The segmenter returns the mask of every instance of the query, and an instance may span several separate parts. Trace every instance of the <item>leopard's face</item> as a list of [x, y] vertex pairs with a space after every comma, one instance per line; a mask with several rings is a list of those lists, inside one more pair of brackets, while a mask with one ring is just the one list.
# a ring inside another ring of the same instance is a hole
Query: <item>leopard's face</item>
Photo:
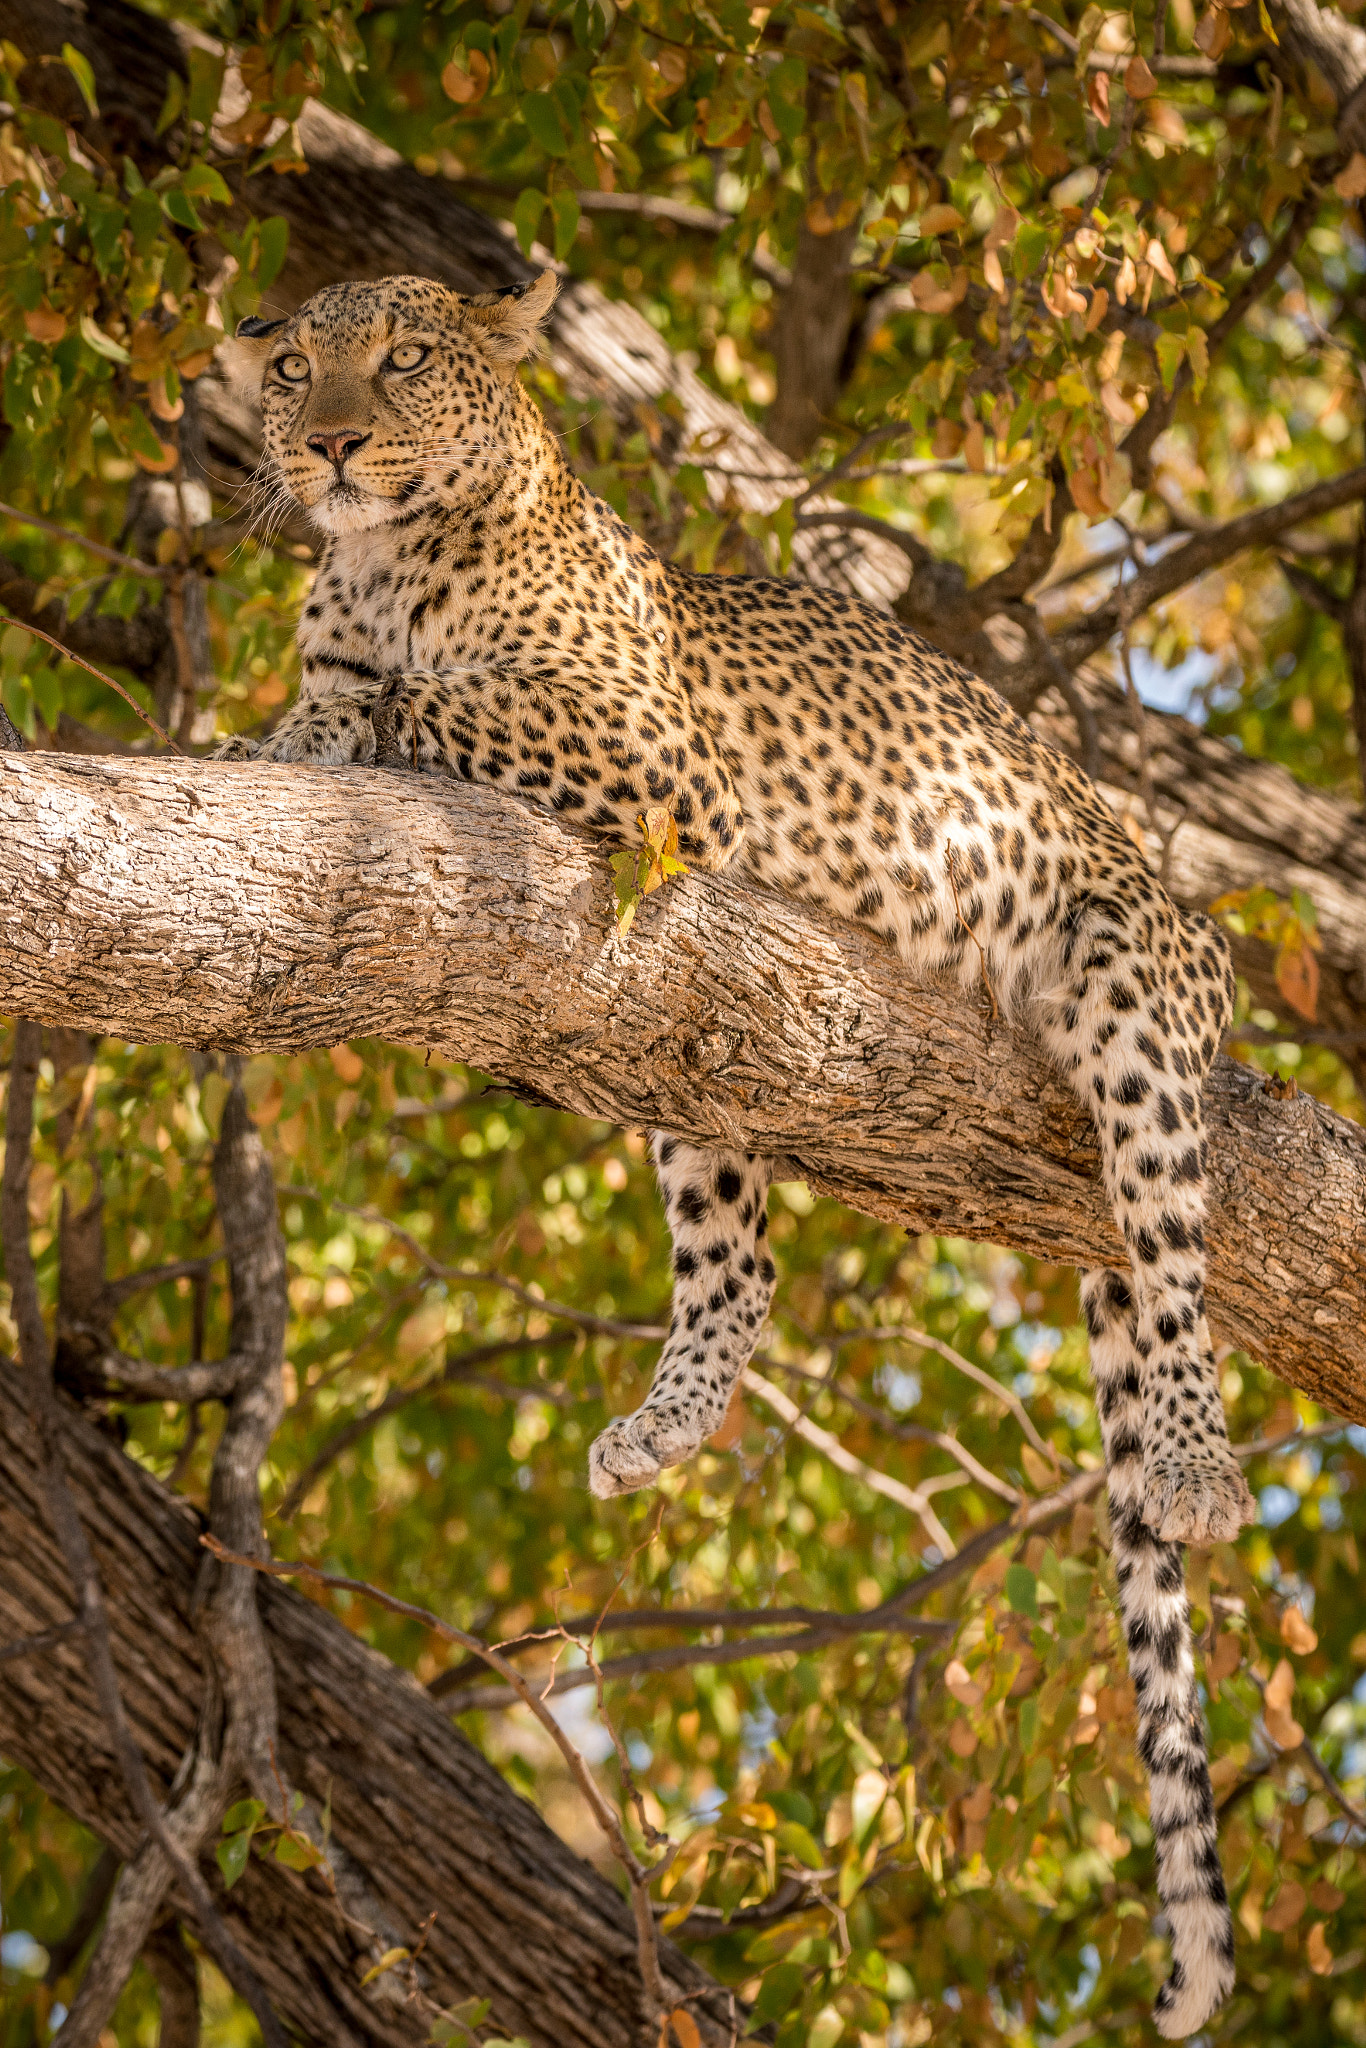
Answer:
[[433, 281], [407, 277], [336, 285], [319, 292], [285, 322], [245, 321], [238, 336], [260, 359], [264, 444], [284, 487], [326, 533], [341, 535], [381, 527], [428, 498], [453, 506], [486, 493], [507, 467], [510, 387], [517, 359], [530, 345], [555, 293], [551, 274], [517, 292], [464, 299]]

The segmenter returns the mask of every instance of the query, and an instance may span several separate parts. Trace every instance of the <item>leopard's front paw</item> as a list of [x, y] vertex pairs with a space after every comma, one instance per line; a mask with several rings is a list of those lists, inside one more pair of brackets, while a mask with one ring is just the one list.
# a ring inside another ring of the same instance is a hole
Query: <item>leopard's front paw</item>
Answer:
[[261, 743], [248, 735], [234, 735], [215, 749], [211, 758], [215, 760], [244, 760], [256, 758], [261, 754]]
[[1164, 1541], [1202, 1546], [1235, 1539], [1241, 1527], [1256, 1520], [1257, 1505], [1240, 1467], [1229, 1450], [1223, 1456], [1178, 1454], [1145, 1461], [1143, 1522]]
[[670, 1404], [660, 1407], [644, 1407], [627, 1416], [615, 1418], [590, 1446], [590, 1489], [598, 1498], [611, 1498], [655, 1483], [662, 1469], [683, 1462], [699, 1449], [705, 1436]]

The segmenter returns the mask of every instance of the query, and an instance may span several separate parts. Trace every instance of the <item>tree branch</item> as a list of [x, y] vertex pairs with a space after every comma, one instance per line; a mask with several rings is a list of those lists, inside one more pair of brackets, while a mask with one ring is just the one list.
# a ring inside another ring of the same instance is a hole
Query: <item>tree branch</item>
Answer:
[[[651, 898], [625, 943], [616, 934], [603, 846], [494, 790], [394, 772], [0, 755], [0, 1008], [135, 1038], [283, 1053], [371, 1034], [434, 1047], [576, 1113], [784, 1157], [820, 1190], [906, 1226], [1004, 1242], [1070, 1264], [1122, 1258], [1086, 1114], [1030, 1045], [951, 994], [918, 986], [888, 948], [853, 928], [730, 878], [694, 875]], [[1251, 1070], [1219, 1060], [1206, 1087], [1212, 1182], [1210, 1305], [1215, 1329], [1330, 1406], [1366, 1418], [1366, 1133], [1311, 1101], [1272, 1102]], [[250, 847], [241, 840], [244, 809], [255, 821]]]
[[[1257, 508], [1191, 536], [1139, 570], [1123, 588], [1123, 615], [1132, 621], [1157, 602], [1246, 549], [1269, 544], [1291, 528], [1366, 498], [1366, 465], [1360, 465], [1272, 505]], [[1074, 666], [1102, 647], [1123, 622], [1118, 594], [1058, 635], [1059, 653]]]
[[[294, 2036], [330, 2048], [424, 2048], [432, 2005], [488, 1996], [491, 2029], [543, 2048], [641, 2048], [636, 1922], [613, 1885], [573, 1854], [485, 1761], [411, 1677], [368, 1648], [340, 1619], [288, 1587], [256, 1581], [279, 1695], [279, 1768], [320, 1807], [330, 1794], [336, 1898], [313, 1876], [254, 1855], [221, 1909]], [[127, 1708], [163, 1796], [193, 1739], [204, 1682], [201, 1648], [188, 1617], [199, 1563], [201, 1520], [65, 1401], [60, 1401], [68, 1475], [83, 1519], [98, 1532], [113, 1646]], [[32, 1772], [54, 1799], [126, 1858], [139, 1840], [77, 1652], [65, 1644], [44, 1657], [0, 1664], [0, 1751]], [[60, 1554], [44, 1514], [22, 1375], [0, 1360], [0, 1639], [29, 1635], [67, 1619], [71, 1602]], [[422, 1998], [408, 2004], [392, 1976], [361, 1985], [381, 1946], [408, 1945], [434, 1908], [437, 1914], [420, 1968]], [[678, 2000], [709, 1986], [705, 1973], [661, 1940], [659, 1964], [669, 1994]], [[707, 2048], [729, 2048], [721, 1994], [690, 2006]]]
[[[440, 1372], [421, 1381], [397, 1387], [360, 1414], [352, 1418], [327, 1439], [305, 1468], [296, 1475], [276, 1510], [276, 1519], [289, 1521], [315, 1482], [345, 1451], [368, 1434], [385, 1418], [420, 1400], [434, 1396], [454, 1386], [467, 1383], [480, 1366], [495, 1358], [521, 1351], [547, 1349], [575, 1341], [572, 1331], [536, 1338], [520, 1337], [486, 1343], [451, 1357]], [[534, 1384], [518, 1391], [535, 1398], [543, 1389]]]
[[[151, 1916], [172, 1871], [189, 1895], [205, 1945], [257, 2016], [267, 2048], [285, 2048], [284, 2038], [259, 1979], [223, 1925], [199, 1870], [153, 1793], [143, 1757], [129, 1725], [111, 1652], [108, 1614], [91, 1547], [67, 1481], [61, 1420], [53, 1381], [51, 1352], [42, 1318], [28, 1235], [27, 1197], [31, 1156], [32, 1118], [42, 1031], [36, 1024], [17, 1022], [6, 1108], [6, 1145], [0, 1206], [0, 1235], [31, 1403], [46, 1502], [66, 1564], [84, 1634], [88, 1672], [119, 1762], [128, 1803], [148, 1834], [144, 1845], [116, 1883], [100, 1941], [58, 2036], [61, 2048], [94, 2048], [149, 1931]], [[193, 1810], [196, 1787], [193, 1783], [180, 1811]]]

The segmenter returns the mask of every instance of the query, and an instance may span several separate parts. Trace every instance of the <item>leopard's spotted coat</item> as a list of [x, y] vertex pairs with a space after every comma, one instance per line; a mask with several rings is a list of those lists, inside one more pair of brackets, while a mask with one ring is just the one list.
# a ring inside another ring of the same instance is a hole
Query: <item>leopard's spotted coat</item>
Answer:
[[[261, 359], [266, 444], [283, 484], [329, 537], [300, 626], [301, 699], [266, 742], [230, 748], [278, 761], [403, 763], [497, 784], [629, 844], [645, 803], [670, 805], [688, 862], [741, 873], [870, 927], [924, 975], [977, 976], [980, 954], [1007, 1011], [1032, 1023], [1093, 1114], [1130, 1270], [1090, 1272], [1082, 1284], [1109, 1476], [1113, 1540], [1174, 1965], [1157, 2005], [1160, 2031], [1177, 2038], [1200, 2026], [1232, 1987], [1233, 1953], [1184, 1594], [1182, 1544], [1233, 1537], [1253, 1507], [1228, 1442], [1204, 1310], [1205, 1151], [1200, 1089], [1231, 1011], [1229, 954], [1217, 929], [1178, 913], [1090, 783], [969, 673], [887, 617], [841, 595], [792, 582], [695, 577], [663, 561], [575, 478], [515, 374], [554, 295], [549, 275], [526, 291], [466, 300], [419, 278], [325, 289], [285, 323], [244, 322], [247, 344]], [[607, 1428], [592, 1449], [592, 1484], [601, 1495], [642, 1486], [714, 1432], [763, 1325], [775, 1277], [765, 1240], [766, 1162], [658, 1136], [654, 1150], [675, 1247], [672, 1328], [644, 1407]]]

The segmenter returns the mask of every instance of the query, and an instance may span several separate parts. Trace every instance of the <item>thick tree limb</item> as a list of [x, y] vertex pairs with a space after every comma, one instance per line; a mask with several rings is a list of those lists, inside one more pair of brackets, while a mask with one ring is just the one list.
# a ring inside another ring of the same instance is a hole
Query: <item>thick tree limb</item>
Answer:
[[143, 1753], [131, 1726], [113, 1657], [107, 1596], [69, 1477], [65, 1437], [28, 1239], [28, 1195], [33, 1107], [42, 1033], [37, 1025], [22, 1020], [17, 1024], [6, 1106], [3, 1190], [0, 1194], [0, 1230], [32, 1421], [32, 1466], [67, 1581], [81, 1621], [80, 1653], [105, 1734], [117, 1760], [125, 1811], [139, 1837], [137, 1851], [116, 1882], [99, 1942], [59, 2033], [72, 2048], [85, 2048], [100, 2035], [146, 1938], [160, 1897], [173, 1876], [185, 1891], [207, 1947], [255, 2013], [268, 2048], [284, 2048], [284, 2040], [259, 1979], [222, 1922], [185, 1840], [184, 1821], [198, 1815], [203, 1789], [195, 1773], [173, 1813], [165, 1811], [152, 1786]]
[[[1079, 1265], [1120, 1256], [1088, 1119], [1030, 1045], [953, 994], [917, 987], [889, 950], [856, 930], [729, 879], [693, 876], [650, 899], [626, 943], [616, 937], [602, 846], [496, 792], [394, 773], [175, 762], [106, 762], [0, 755], [0, 1006], [107, 1033], [246, 1051], [294, 1051], [367, 1034], [435, 1047], [576, 1113], [670, 1129], [787, 1158], [823, 1192], [909, 1227], [988, 1239]], [[1246, 1346], [1284, 1377], [1352, 1417], [1366, 1417], [1366, 1133], [1308, 1100], [1271, 1101], [1256, 1074], [1221, 1060], [1206, 1091], [1212, 1150], [1211, 1318], [1217, 1334]]]
[[[430, 1912], [437, 1914], [420, 1971], [423, 1992], [445, 2006], [472, 1995], [492, 1998], [491, 2026], [544, 2048], [641, 2048], [636, 1928], [620, 1894], [562, 1844], [410, 1678], [360, 1643], [340, 1621], [290, 1589], [270, 1582], [259, 1593], [279, 1701], [280, 1770], [320, 1808], [330, 1795], [336, 1857], [399, 1943], [410, 1943]], [[204, 1672], [190, 1612], [201, 1552], [197, 1514], [133, 1463], [76, 1410], [62, 1404], [62, 1437], [69, 1480], [83, 1521], [98, 1532], [114, 1659], [135, 1736], [163, 1797], [195, 1730]], [[214, 1887], [223, 1918], [268, 1988], [272, 2004], [303, 2041], [332, 2048], [422, 2048], [430, 2032], [422, 1999], [406, 2003], [409, 1984], [398, 1970], [361, 1987], [375, 1956], [342, 1897], [334, 1900], [319, 1879], [254, 1855], [231, 1894]], [[0, 1751], [29, 1769], [52, 1796], [126, 1857], [137, 1838], [77, 1645], [65, 1644], [45, 1657], [0, 1664]], [[63, 1562], [45, 1515], [21, 1375], [0, 1361], [0, 1640], [64, 1621], [70, 1608]], [[706, 1988], [706, 1976], [662, 1940], [659, 1953], [666, 1983], [679, 1996]], [[724, 2048], [731, 2038], [723, 1997], [689, 2002], [708, 2048]]]

